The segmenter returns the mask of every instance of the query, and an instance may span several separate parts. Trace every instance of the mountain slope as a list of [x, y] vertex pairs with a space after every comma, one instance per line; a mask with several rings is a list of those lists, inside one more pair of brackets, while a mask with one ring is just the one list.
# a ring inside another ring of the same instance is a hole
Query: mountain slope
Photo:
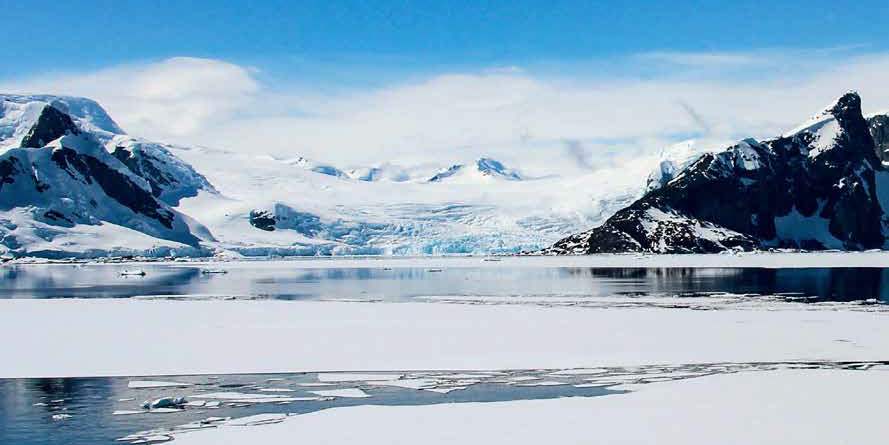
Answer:
[[563, 239], [542, 252], [549, 254], [578, 254], [612, 252], [701, 253], [735, 249], [748, 250], [775, 247], [860, 250], [885, 247], [889, 236], [885, 207], [889, 202], [889, 178], [877, 155], [869, 124], [862, 116], [859, 95], [850, 92], [796, 129], [780, 137], [763, 141], [745, 140], [718, 153], [705, 154], [669, 181], [615, 214], [599, 227]]
[[[0, 251], [17, 256], [30, 255], [53, 256], [91, 256], [90, 251], [102, 245], [95, 240], [107, 230], [110, 239], [120, 240], [122, 245], [107, 245], [99, 250], [125, 252], [129, 249], [161, 249], [167, 253], [178, 249], [191, 255], [200, 251], [201, 241], [211, 241], [212, 237], [203, 226], [153, 196], [149, 182], [137, 175], [107, 151], [96, 133], [84, 131], [69, 114], [57, 107], [67, 108], [64, 102], [52, 100], [48, 102], [11, 103], [24, 106], [3, 109], [27, 109], [30, 115], [37, 105], [43, 106], [35, 116], [26, 116], [18, 122], [33, 124], [25, 132], [18, 128], [7, 134], [9, 138], [21, 137], [18, 147], [10, 148], [0, 155]], [[104, 130], [98, 129], [98, 133], [105, 135]], [[105, 128], [117, 129], [116, 125]]]

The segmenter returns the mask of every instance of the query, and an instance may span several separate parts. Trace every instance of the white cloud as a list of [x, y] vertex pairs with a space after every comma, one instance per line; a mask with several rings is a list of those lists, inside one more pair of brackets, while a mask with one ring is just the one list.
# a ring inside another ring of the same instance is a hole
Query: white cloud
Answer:
[[203, 129], [215, 121], [228, 119], [241, 110], [250, 107], [259, 87], [248, 69], [224, 61], [185, 57], [175, 57], [160, 62], [117, 67], [86, 74], [56, 76], [33, 79], [7, 86], [4, 90], [85, 96], [97, 100], [123, 128], [129, 132], [163, 139], [199, 135]]
[[[761, 66], [762, 52], [727, 54], [662, 53], [630, 57], [606, 74], [541, 73], [518, 67], [488, 69], [472, 73], [443, 74], [381, 88], [361, 90], [316, 89], [313, 85], [297, 84], [270, 88], [257, 81], [256, 70], [217, 60], [176, 58], [160, 62], [109, 69], [95, 73], [29, 80], [6, 85], [6, 89], [86, 95], [97, 99], [129, 132], [152, 138], [264, 153], [300, 154], [345, 165], [385, 162], [447, 162], [487, 153], [544, 173], [556, 162], [574, 166], [580, 158], [596, 165], [655, 151], [678, 138], [704, 133], [712, 141], [725, 141], [747, 136], [765, 137], [782, 133], [849, 89], [861, 91], [867, 110], [889, 109], [889, 91], [885, 87], [889, 54], [848, 55], [827, 51], [810, 53], [769, 51], [767, 69]], [[653, 58], [661, 69], [665, 64], [694, 65], [694, 74], [685, 76], [681, 69], [641, 78], [639, 65]], [[726, 70], [743, 65], [748, 71], [744, 76], [726, 75]], [[567, 151], [565, 141], [572, 141]]]

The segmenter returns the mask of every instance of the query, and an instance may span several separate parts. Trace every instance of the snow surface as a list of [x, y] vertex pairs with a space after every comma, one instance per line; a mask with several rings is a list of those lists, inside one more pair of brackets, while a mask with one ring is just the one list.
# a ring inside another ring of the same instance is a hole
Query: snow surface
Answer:
[[311, 393], [319, 396], [328, 397], [360, 398], [367, 398], [371, 396], [366, 393], [362, 390], [357, 388], [345, 388], [347, 389], [324, 390], [314, 391], [310, 391]]
[[82, 129], [90, 132], [100, 137], [109, 137], [114, 134], [124, 134], [123, 130], [118, 126], [99, 104], [89, 99], [76, 97], [41, 95], [22, 95], [0, 94], [0, 154], [5, 149], [19, 146], [22, 139], [36, 122], [43, 108], [48, 104], [70, 115], [76, 124]]
[[829, 228], [830, 220], [819, 216], [823, 203], [821, 203], [818, 210], [808, 217], [803, 216], [794, 206], [786, 216], [775, 217], [775, 225], [777, 238], [783, 240], [791, 240], [800, 243], [805, 241], [814, 240], [822, 244], [825, 248], [832, 249], [842, 249], [844, 244], [831, 233]]
[[261, 301], [165, 301], [72, 299], [42, 300], [1, 300], [0, 337], [18, 339], [5, 345], [5, 355], [19, 359], [3, 362], [0, 377], [155, 375], [324, 371], [361, 371], [518, 369], [543, 368], [555, 369], [662, 363], [696, 363], [817, 359], [852, 360], [884, 359], [889, 346], [889, 314], [882, 312], [783, 310], [739, 310], [693, 311], [679, 309], [633, 308], [591, 309], [563, 307], [505, 306], [419, 303], [353, 303]]
[[175, 445], [290, 444], [296, 437], [317, 444], [421, 444], [488, 443], [533, 444], [548, 443], [571, 444], [605, 443], [610, 444], [856, 444], [877, 443], [889, 433], [882, 407], [889, 394], [885, 373], [852, 371], [784, 370], [760, 373], [735, 373], [644, 385], [630, 393], [587, 398], [583, 397], [486, 403], [467, 403], [424, 406], [368, 406], [336, 408], [284, 418], [280, 423], [244, 428], [222, 427], [177, 435]]
[[646, 183], [646, 191], [650, 191], [661, 187], [677, 177], [679, 173], [699, 159], [701, 156], [709, 150], [705, 149], [695, 140], [688, 140], [663, 148], [660, 153], [657, 167], [649, 174]]

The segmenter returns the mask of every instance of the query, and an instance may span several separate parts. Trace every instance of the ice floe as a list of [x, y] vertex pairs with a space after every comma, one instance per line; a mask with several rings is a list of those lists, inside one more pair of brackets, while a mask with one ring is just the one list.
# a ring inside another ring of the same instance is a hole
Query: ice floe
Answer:
[[191, 386], [194, 384], [188, 383], [165, 381], [137, 380], [133, 380], [128, 383], [128, 388], [135, 389], [161, 388], [176, 387], [186, 387]]
[[357, 388], [350, 388], [346, 389], [327, 390], [315, 391], [309, 391], [312, 393], [324, 397], [333, 397], [356, 398], [366, 398], [371, 396], [362, 390]]
[[401, 374], [368, 374], [346, 373], [325, 373], [317, 375], [319, 382], [343, 382], [366, 381], [375, 381], [373, 382], [398, 380], [404, 376]]

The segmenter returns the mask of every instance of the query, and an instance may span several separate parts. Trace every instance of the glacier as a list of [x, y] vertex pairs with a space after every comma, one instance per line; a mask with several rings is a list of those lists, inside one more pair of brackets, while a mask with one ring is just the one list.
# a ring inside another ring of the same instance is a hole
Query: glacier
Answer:
[[[250, 153], [162, 143], [127, 134], [97, 102], [83, 98], [43, 95], [0, 95], [0, 156], [17, 175], [7, 175], [0, 189], [0, 256], [6, 259], [28, 257], [61, 258], [201, 256], [252, 257], [311, 255], [405, 255], [506, 254], [540, 249], [567, 235], [599, 223], [640, 196], [656, 182], [684, 168], [694, 157], [693, 142], [650, 157], [581, 173], [557, 173], [536, 178], [489, 156], [447, 166], [404, 166], [391, 162], [343, 168], [306, 158], [263, 153], [262, 146]], [[94, 167], [117, 175], [122, 180], [103, 189], [93, 174], [77, 170], [83, 159], [95, 159]]]

